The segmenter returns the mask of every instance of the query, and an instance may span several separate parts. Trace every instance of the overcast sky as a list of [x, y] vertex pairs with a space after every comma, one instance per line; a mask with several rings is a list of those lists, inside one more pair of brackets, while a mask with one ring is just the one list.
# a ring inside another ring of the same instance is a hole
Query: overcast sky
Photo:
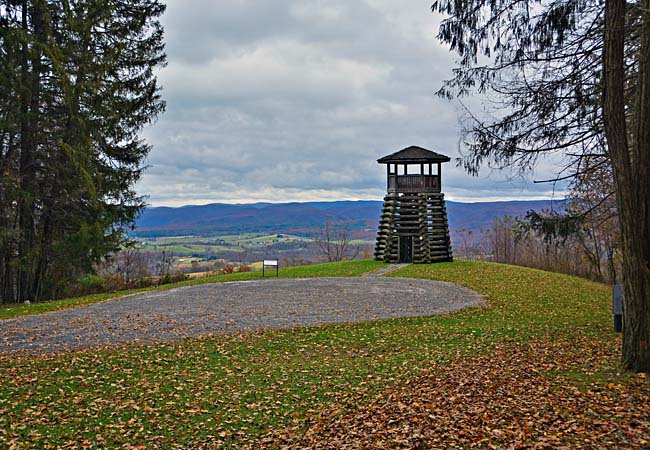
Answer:
[[[443, 80], [450, 77], [455, 58], [434, 39], [439, 19], [429, 11], [432, 0], [397, 2], [393, 0], [285, 0], [264, 1], [242, 0], [169, 0], [164, 20], [169, 65], [159, 73], [168, 110], [144, 135], [154, 145], [147, 162], [150, 166], [137, 188], [154, 205], [178, 205], [220, 202], [235, 203], [359, 199], [381, 199], [385, 192], [385, 167], [375, 163], [378, 158], [413, 144], [457, 158], [459, 145], [459, 105], [433, 96]], [[551, 198], [553, 186], [536, 184], [486, 170], [477, 178], [468, 176], [452, 162], [443, 166], [443, 190], [449, 200], [468, 201]], [[550, 163], [536, 175], [540, 179], [550, 175]]]

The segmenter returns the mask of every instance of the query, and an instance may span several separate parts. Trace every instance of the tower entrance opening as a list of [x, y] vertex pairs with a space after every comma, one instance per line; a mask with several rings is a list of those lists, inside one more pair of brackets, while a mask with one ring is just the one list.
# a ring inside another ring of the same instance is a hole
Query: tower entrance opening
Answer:
[[413, 263], [413, 236], [399, 236], [399, 244], [400, 248], [399, 253], [399, 263]]

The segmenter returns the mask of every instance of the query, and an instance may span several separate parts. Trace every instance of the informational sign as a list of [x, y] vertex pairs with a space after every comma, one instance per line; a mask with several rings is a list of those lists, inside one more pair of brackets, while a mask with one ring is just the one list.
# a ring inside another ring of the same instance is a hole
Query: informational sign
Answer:
[[279, 276], [279, 261], [277, 260], [263, 260], [263, 267], [262, 265], [263, 273], [263, 277], [265, 277], [266, 269], [265, 271], [266, 267], [268, 267], [275, 268], [276, 276]]

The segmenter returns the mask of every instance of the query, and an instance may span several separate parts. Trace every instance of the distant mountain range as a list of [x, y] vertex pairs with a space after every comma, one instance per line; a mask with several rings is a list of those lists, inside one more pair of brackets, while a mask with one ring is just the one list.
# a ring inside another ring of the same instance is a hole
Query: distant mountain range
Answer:
[[[316, 234], [321, 226], [328, 221], [345, 224], [352, 232], [355, 238], [372, 238], [376, 231], [382, 206], [382, 201], [337, 201], [333, 202], [225, 204], [216, 203], [206, 205], [175, 207], [148, 207], [137, 222], [134, 234], [141, 237], [196, 235], [210, 236], [249, 233], [282, 233], [308, 236]], [[468, 229], [475, 232], [488, 229], [496, 218], [506, 216], [523, 216], [530, 210], [539, 210], [561, 207], [562, 201], [533, 200], [535, 201], [512, 201], [467, 203], [446, 201], [450, 230]]]

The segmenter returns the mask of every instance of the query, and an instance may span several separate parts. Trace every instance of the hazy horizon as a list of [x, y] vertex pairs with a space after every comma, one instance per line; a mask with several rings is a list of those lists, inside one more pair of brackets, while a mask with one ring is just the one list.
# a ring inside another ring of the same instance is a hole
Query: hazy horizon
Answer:
[[[273, 204], [306, 203], [315, 203], [358, 202], [382, 202], [383, 198], [375, 199], [353, 199], [331, 200], [316, 200], [294, 201], [261, 201], [239, 202], [215, 201], [211, 201], [204, 203], [170, 204], [154, 204], [148, 203], [146, 207], [168, 207], [175, 208], [199, 206], [204, 206], [214, 204], [239, 205]], [[562, 202], [566, 200], [565, 198], [537, 198], [515, 199], [502, 200], [498, 199], [495, 200], [485, 199], [478, 201], [462, 201], [451, 199], [445, 196], [445, 200], [450, 202], [467, 204], [480, 203], [501, 203], [516, 202], [543, 201]]]

